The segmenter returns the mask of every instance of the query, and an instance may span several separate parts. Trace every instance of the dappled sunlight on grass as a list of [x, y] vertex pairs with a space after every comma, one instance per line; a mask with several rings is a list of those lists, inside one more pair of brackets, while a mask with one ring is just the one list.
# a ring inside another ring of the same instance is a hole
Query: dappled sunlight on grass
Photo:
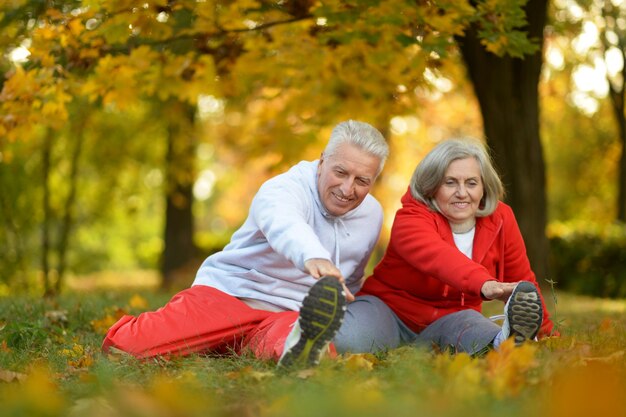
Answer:
[[565, 314], [576, 314], [599, 313], [622, 313], [626, 312], [626, 300], [602, 299], [570, 294], [566, 294], [559, 296], [558, 308]]
[[74, 276], [68, 276], [66, 284], [69, 289], [75, 291], [90, 291], [108, 289], [126, 289], [130, 288], [143, 289], [154, 289], [158, 288], [161, 278], [158, 271], [154, 270], [139, 270], [135, 271], [105, 271], [86, 275]]

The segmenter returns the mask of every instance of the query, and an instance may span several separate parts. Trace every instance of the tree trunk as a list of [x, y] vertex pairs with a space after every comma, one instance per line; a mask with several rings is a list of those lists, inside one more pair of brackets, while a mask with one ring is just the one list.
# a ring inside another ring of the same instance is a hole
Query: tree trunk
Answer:
[[[548, 277], [548, 241], [545, 234], [546, 216], [545, 168], [539, 129], [539, 108], [538, 85], [542, 62], [542, 50], [521, 60], [507, 56], [498, 57], [486, 51], [477, 36], [476, 28], [472, 28], [458, 41], [481, 108], [486, 138], [507, 191], [507, 201], [513, 208], [526, 244], [528, 256], [539, 283], [543, 284]], [[543, 46], [543, 29], [546, 21], [547, 0], [530, 0], [526, 6], [529, 37], [538, 40]]]
[[[622, 67], [621, 76], [621, 85], [617, 88], [611, 80], [608, 80], [610, 88], [610, 95], [612, 106], [616, 120], [621, 146], [622, 147], [618, 169], [618, 177], [617, 210], [616, 219], [621, 222], [626, 222], [626, 123], [625, 106], [626, 84], [626, 65]], [[620, 37], [620, 42], [622, 54], [622, 58], [626, 60], [626, 53], [624, 53], [624, 40]]]
[[[624, 93], [625, 95], [624, 85], [617, 89], [609, 80], [611, 104], [618, 129], [619, 138], [622, 146], [618, 169], [618, 176], [617, 181], [618, 185], [617, 202], [617, 208], [616, 219], [621, 222], [626, 222], [626, 120], [624, 104]], [[623, 75], [626, 77], [626, 67]]]
[[71, 232], [75, 225], [75, 215], [78, 186], [80, 160], [82, 152], [84, 140], [84, 131], [85, 117], [81, 112], [76, 115], [81, 119], [74, 125], [71, 136], [75, 142], [70, 161], [70, 170], [68, 179], [68, 194], [65, 201], [63, 218], [59, 228], [59, 239], [57, 248], [58, 254], [57, 279], [54, 288], [54, 293], [58, 295], [61, 291], [67, 264], [67, 250], [69, 246]]
[[[26, 277], [29, 270], [26, 259], [24, 242], [26, 234], [21, 226], [21, 224], [17, 217], [17, 213], [20, 209], [19, 204], [14, 200], [23, 183], [19, 181], [16, 182], [14, 177], [20, 174], [10, 167], [10, 163], [5, 163], [0, 160], [0, 217], [1, 223], [0, 228], [0, 239], [4, 239], [4, 245], [0, 244], [0, 248], [3, 247], [3, 262], [0, 262], [0, 267], [3, 273], [3, 277], [0, 281], [9, 282], [15, 278], [15, 287], [24, 292], [28, 290], [28, 280]], [[18, 275], [22, 276], [21, 280]]]
[[[622, 222], [626, 222], [626, 117], [625, 113], [626, 97], [626, 65], [623, 65], [620, 76], [620, 80], [616, 82], [607, 74], [607, 80], [609, 87], [609, 95], [611, 102], [613, 113], [616, 121], [621, 147], [621, 153], [618, 168], [618, 175], [617, 179], [618, 189], [616, 200], [616, 220]], [[624, 30], [619, 28], [620, 15], [621, 15], [619, 6], [615, 6], [610, 2], [606, 1], [603, 5], [602, 10], [602, 17], [604, 21], [604, 26], [601, 30], [600, 40], [603, 48], [603, 52], [605, 56], [606, 52], [613, 47], [613, 43], [610, 39], [608, 32], [618, 33], [618, 38], [617, 48], [621, 53], [622, 60], [626, 63], [626, 39]]]
[[191, 272], [191, 263], [195, 259], [196, 249], [193, 240], [193, 216], [192, 212], [193, 194], [193, 184], [195, 180], [195, 158], [194, 115], [195, 109], [187, 104], [169, 102], [171, 106], [166, 106], [167, 111], [174, 109], [178, 120], [174, 117], [170, 118], [170, 122], [168, 130], [168, 143], [166, 161], [166, 206], [164, 236], [164, 247], [161, 264], [162, 288], [168, 290], [173, 288], [179, 279], [190, 281], [194, 276], [188, 276]]
[[52, 135], [50, 130], [44, 139], [42, 154], [42, 178], [43, 196], [42, 201], [43, 215], [43, 219], [41, 227], [41, 267], [44, 290], [44, 296], [51, 296], [53, 291], [53, 284], [51, 284], [49, 259], [50, 253], [50, 224], [51, 220], [50, 189], [49, 179], [51, 164], [52, 142]]
[[626, 122], [622, 116], [620, 134], [622, 149], [620, 158], [618, 176], [619, 174], [618, 183], [617, 220], [623, 223], [626, 223]]

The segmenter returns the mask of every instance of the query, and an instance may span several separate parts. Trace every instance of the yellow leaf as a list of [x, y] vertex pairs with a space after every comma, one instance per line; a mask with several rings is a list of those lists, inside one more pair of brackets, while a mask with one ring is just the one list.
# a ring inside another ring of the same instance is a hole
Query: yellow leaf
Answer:
[[100, 54], [99, 50], [95, 48], [84, 48], [79, 51], [79, 54], [80, 58], [84, 59], [89, 58], [98, 58]]
[[81, 89], [82, 94], [86, 95], [91, 103], [93, 102], [99, 97], [101, 85], [96, 81], [90, 78], [82, 84]]
[[447, 381], [445, 388], [450, 394], [465, 399], [474, 398], [483, 388], [481, 382], [483, 373], [480, 367], [480, 361], [474, 358], [465, 353], [460, 353], [455, 355], [443, 354], [438, 355], [435, 361], [435, 366]]
[[485, 360], [486, 364], [486, 375], [492, 391], [494, 395], [498, 398], [512, 397], [518, 394], [527, 382], [526, 375], [528, 371], [536, 365], [535, 356], [538, 348], [536, 343], [526, 343], [516, 348], [513, 339], [509, 339], [500, 345], [498, 349], [490, 351], [486, 356]]
[[247, 366], [237, 371], [229, 372], [226, 376], [231, 379], [248, 378], [252, 379], [256, 381], [260, 381], [269, 377], [273, 377], [275, 373], [269, 372], [264, 372], [255, 370], [252, 366]]
[[129, 301], [129, 305], [131, 308], [144, 310], [148, 308], [149, 305], [147, 300], [143, 297], [137, 294], [134, 294]]
[[92, 320], [90, 323], [95, 332], [99, 334], [106, 334], [109, 328], [117, 322], [116, 318], [110, 315], [106, 315], [103, 319]]
[[374, 362], [377, 360], [370, 354], [351, 354], [347, 356], [344, 362], [345, 368], [351, 371], [364, 370], [371, 371], [374, 366]]
[[380, 381], [376, 378], [371, 378], [346, 388], [342, 392], [342, 396], [344, 408], [353, 412], [356, 411], [366, 411], [371, 412], [377, 409], [378, 406], [384, 404], [384, 396], [380, 388]]
[[316, 370], [313, 368], [307, 368], [309, 369], [304, 369], [297, 372], [296, 376], [301, 379], [307, 379], [315, 375], [316, 374]]
[[92, 320], [90, 323], [95, 332], [99, 334], [106, 334], [109, 328], [113, 326], [121, 317], [127, 314], [125, 310], [118, 308], [116, 308], [113, 313], [107, 313], [103, 318], [99, 319]]
[[[141, 415], [152, 416], [158, 415], [167, 416], [182, 416], [205, 415], [212, 415], [210, 408], [212, 401], [212, 397], [210, 393], [203, 392], [202, 395], [198, 395], [199, 387], [195, 378], [185, 377], [185, 380], [172, 380], [170, 376], [164, 375], [158, 375], [152, 382], [149, 393], [154, 402], [157, 407], [158, 413], [150, 412]], [[207, 411], [207, 405], [210, 407]]]
[[195, 7], [195, 13], [200, 19], [198, 20], [210, 22], [214, 21], [216, 6], [211, 2], [199, 2]]
[[87, 350], [84, 346], [77, 343], [74, 343], [71, 349], [64, 349], [60, 351], [60, 354], [66, 357], [68, 365], [73, 368], [86, 368], [91, 366], [94, 362], [93, 356], [88, 347]]
[[36, 367], [24, 377], [20, 376], [21, 384], [12, 384], [4, 387], [0, 392], [1, 411], [12, 410], [20, 411], [18, 415], [33, 416], [41, 416], [64, 415], [63, 411], [65, 407], [65, 397], [54, 382], [54, 377], [47, 369]]
[[87, 368], [93, 365], [94, 361], [93, 357], [90, 355], [85, 355], [80, 357], [75, 360], [68, 360], [68, 364], [70, 367], [79, 368]]
[[24, 374], [19, 373], [2, 369], [0, 369], [0, 381], [5, 382], [22, 382], [26, 379], [26, 375]]
[[37, 28], [36, 35], [40, 35], [43, 39], [48, 40], [54, 39], [57, 35], [55, 31], [49, 27], [45, 26], [38, 29]]
[[82, 22], [78, 19], [72, 19], [69, 23], [69, 27], [70, 31], [74, 36], [78, 37], [81, 33], [83, 31], [83, 27]]

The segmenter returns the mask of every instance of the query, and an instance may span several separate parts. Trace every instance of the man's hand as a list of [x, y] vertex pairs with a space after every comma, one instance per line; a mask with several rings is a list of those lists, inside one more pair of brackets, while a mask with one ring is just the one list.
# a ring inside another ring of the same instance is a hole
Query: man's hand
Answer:
[[495, 280], [491, 280], [484, 283], [481, 289], [481, 293], [486, 299], [491, 300], [497, 299], [506, 302], [509, 297], [514, 289], [518, 283], [503, 283]]
[[354, 301], [355, 297], [345, 285], [345, 281], [339, 269], [331, 262], [325, 259], [312, 258], [304, 262], [305, 271], [315, 278], [318, 279], [324, 276], [331, 276], [337, 278], [341, 283], [344, 289], [346, 296], [346, 300], [350, 302]]

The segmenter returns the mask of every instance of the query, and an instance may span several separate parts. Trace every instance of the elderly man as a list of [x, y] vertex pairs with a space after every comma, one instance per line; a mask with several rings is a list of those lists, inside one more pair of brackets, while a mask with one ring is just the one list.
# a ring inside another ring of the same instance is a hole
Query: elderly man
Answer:
[[201, 266], [192, 287], [177, 294], [161, 309], [134, 317], [124, 315], [107, 333], [102, 348], [106, 353], [113, 348], [140, 358], [189, 354], [194, 352], [231, 353], [251, 352], [258, 358], [278, 360], [284, 366], [316, 364], [340, 326], [347, 304], [363, 283], [364, 269], [379, 237], [383, 218], [380, 204], [368, 193], [388, 157], [388, 147], [381, 133], [367, 123], [350, 120], [340, 123], [333, 129], [328, 143], [319, 160], [300, 162], [288, 171], [265, 182], [254, 197], [245, 223], [233, 235], [230, 242], [222, 251], [208, 257]]

